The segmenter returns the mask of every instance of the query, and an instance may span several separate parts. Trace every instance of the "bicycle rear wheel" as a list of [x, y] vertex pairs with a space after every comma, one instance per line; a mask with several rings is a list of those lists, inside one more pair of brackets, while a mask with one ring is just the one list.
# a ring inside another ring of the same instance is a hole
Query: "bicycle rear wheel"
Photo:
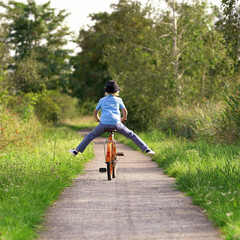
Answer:
[[112, 162], [107, 162], [107, 174], [108, 180], [111, 180], [113, 176], [113, 166]]
[[113, 171], [112, 178], [115, 178], [116, 176], [116, 164], [118, 163], [114, 162], [113, 165]]

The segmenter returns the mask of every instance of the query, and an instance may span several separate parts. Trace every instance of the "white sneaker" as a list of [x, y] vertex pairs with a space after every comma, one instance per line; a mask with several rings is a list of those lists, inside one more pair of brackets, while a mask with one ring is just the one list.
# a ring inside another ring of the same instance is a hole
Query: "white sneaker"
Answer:
[[146, 149], [146, 154], [147, 156], [151, 156], [155, 155], [155, 152], [150, 149], [148, 149], [147, 151]]
[[74, 149], [70, 149], [69, 152], [74, 156], [75, 156], [79, 153]]

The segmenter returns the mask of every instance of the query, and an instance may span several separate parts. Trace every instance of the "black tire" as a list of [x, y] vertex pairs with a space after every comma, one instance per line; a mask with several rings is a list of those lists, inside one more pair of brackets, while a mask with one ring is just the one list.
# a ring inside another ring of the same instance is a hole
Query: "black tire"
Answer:
[[107, 174], [108, 180], [111, 180], [112, 178], [112, 170], [114, 170], [110, 168], [112, 168], [112, 163], [111, 162], [107, 162]]
[[115, 178], [116, 176], [116, 163], [117, 162], [113, 163], [113, 171], [112, 178]]

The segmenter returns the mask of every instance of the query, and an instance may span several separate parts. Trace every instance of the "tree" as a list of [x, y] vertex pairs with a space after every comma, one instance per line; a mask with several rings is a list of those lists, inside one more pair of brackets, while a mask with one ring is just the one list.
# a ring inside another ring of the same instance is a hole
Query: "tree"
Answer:
[[[4, 100], [5, 96], [7, 93], [8, 87], [8, 83], [6, 78], [8, 66], [12, 61], [12, 58], [11, 58], [8, 44], [6, 42], [6, 31], [4, 27], [3, 25], [2, 27], [2, 16], [0, 16], [0, 104], [2, 104], [2, 100]], [[0, 111], [1, 109], [2, 105], [1, 107], [0, 105]]]
[[105, 58], [110, 74], [124, 87], [123, 97], [126, 97], [126, 102], [130, 109], [130, 114], [134, 115], [129, 123], [141, 128], [146, 127], [148, 123], [155, 125], [160, 114], [167, 106], [198, 101], [204, 98], [210, 98], [214, 96], [222, 80], [217, 75], [216, 70], [217, 66], [221, 64], [226, 55], [220, 41], [221, 37], [214, 28], [213, 21], [215, 14], [207, 14], [207, 5], [203, 2], [194, 2], [193, 4], [179, 3], [172, 1], [167, 2], [169, 9], [155, 15], [155, 18], [150, 18], [152, 11], [150, 7], [141, 8], [140, 3], [121, 0], [118, 5], [114, 5], [115, 9], [111, 15], [111, 24], [108, 28], [108, 33], [111, 38], [116, 40], [107, 45]]
[[15, 72], [9, 72], [9, 86], [15, 90], [15, 92], [19, 93], [21, 92], [25, 93], [32, 92], [38, 92], [45, 88], [45, 79], [40, 76], [40, 71], [41, 67], [39, 62], [36, 60], [36, 56], [33, 52], [31, 56], [27, 56], [23, 59], [18, 61]]
[[[168, 11], [163, 11], [159, 18], [155, 20], [156, 24], [156, 38], [159, 38], [159, 42], [161, 42], [161, 51], [165, 57], [165, 62], [163, 62], [168, 70], [169, 80], [175, 89], [176, 101], [177, 104], [181, 104], [185, 101], [192, 102], [206, 97], [209, 98], [215, 96], [216, 90], [219, 87], [221, 80], [217, 75], [215, 70], [222, 62], [226, 56], [226, 51], [222, 47], [220, 40], [221, 36], [214, 28], [215, 12], [208, 13], [208, 7], [206, 2], [202, 2], [196, 1], [191, 4], [187, 3], [180, 3], [173, 1], [168, 1]], [[165, 32], [168, 37], [163, 39], [161, 36]]]
[[2, 24], [3, 17], [0, 14], [0, 72], [3, 73], [3, 71], [7, 69], [8, 65], [11, 61], [10, 53], [9, 48], [9, 46], [6, 41], [6, 30]]
[[107, 43], [108, 39], [107, 35], [104, 29], [109, 23], [109, 13], [98, 13], [90, 15], [92, 20], [96, 22], [94, 26], [87, 30], [81, 29], [78, 37], [76, 41], [81, 50], [76, 56], [72, 57], [71, 63], [72, 63], [74, 70], [72, 74], [71, 79], [73, 95], [78, 97], [83, 100], [89, 100], [96, 101], [103, 96], [103, 89], [105, 84], [110, 78], [107, 68], [106, 64], [102, 61], [104, 56], [104, 50]]
[[47, 88], [53, 89], [61, 87], [66, 88], [65, 84], [62, 80], [63, 75], [70, 70], [69, 64], [66, 64], [66, 59], [69, 59], [70, 50], [63, 49], [67, 42], [66, 36], [70, 35], [69, 28], [64, 25], [64, 21], [68, 14], [63, 10], [58, 12], [53, 8], [50, 7], [50, 1], [38, 6], [34, 0], [28, 0], [27, 4], [22, 3], [15, 1], [9, 1], [8, 5], [1, 3], [1, 5], [6, 9], [6, 13], [3, 15], [5, 20], [4, 24], [6, 29], [8, 30], [7, 41], [11, 48], [15, 53], [14, 58], [16, 63], [12, 65], [12, 69], [17, 69], [20, 62], [24, 61], [34, 53], [36, 59], [41, 65], [40, 75], [45, 81]]
[[108, 35], [111, 40], [105, 49], [105, 62], [107, 63], [108, 69], [112, 77], [119, 82], [122, 89], [120, 93], [124, 100], [128, 109], [130, 117], [127, 124], [132, 128], [145, 129], [155, 124], [164, 103], [161, 92], [164, 90], [164, 78], [160, 78], [157, 72], [158, 60], [156, 56], [159, 52], [151, 46], [153, 41], [152, 37], [153, 23], [152, 19], [149, 17], [151, 8], [146, 7], [142, 7], [141, 3], [136, 1], [127, 1], [123, 0], [113, 6], [114, 10], [111, 15], [111, 25], [108, 25], [107, 31]]
[[101, 97], [106, 80], [110, 78], [117, 80], [122, 89], [120, 93], [124, 100], [131, 116], [127, 124], [133, 128], [145, 129], [151, 126], [156, 126], [160, 115], [169, 106], [175, 106], [179, 104], [192, 104], [207, 99], [211, 99], [217, 96], [221, 87], [224, 82], [223, 65], [225, 69], [226, 49], [222, 48], [221, 40], [223, 35], [214, 28], [215, 11], [210, 13], [206, 3], [197, 1], [190, 4], [183, 2], [167, 1], [168, 9], [157, 13], [148, 5], [143, 7], [139, 1], [120, 0], [118, 4], [112, 4], [113, 11], [111, 14], [103, 13], [92, 15], [92, 19], [96, 20], [95, 25], [88, 30], [81, 30], [78, 39], [78, 43], [82, 50], [74, 60], [74, 71], [73, 75], [75, 94], [79, 94], [83, 99], [92, 98], [96, 93], [97, 99]]
[[234, 60], [236, 63], [240, 61], [240, 9], [240, 5], [237, 0], [222, 0], [222, 3], [223, 11], [219, 21], [217, 23], [219, 30], [223, 32], [224, 36], [225, 44], [228, 49], [230, 55]]

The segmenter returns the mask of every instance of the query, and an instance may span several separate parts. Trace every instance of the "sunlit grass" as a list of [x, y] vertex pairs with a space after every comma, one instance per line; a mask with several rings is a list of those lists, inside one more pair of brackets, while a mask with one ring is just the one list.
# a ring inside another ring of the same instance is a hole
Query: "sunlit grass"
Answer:
[[60, 193], [65, 187], [70, 186], [74, 177], [78, 174], [82, 173], [84, 169], [83, 166], [86, 161], [93, 157], [92, 145], [81, 155], [74, 157], [67, 151], [81, 141], [81, 138], [79, 134], [65, 128], [57, 129], [54, 128], [38, 135], [42, 137], [31, 142], [31, 146], [27, 145], [21, 147], [10, 145], [5, 148], [5, 151], [0, 153], [0, 239], [31, 239], [36, 235], [35, 233], [42, 220], [44, 212], [58, 197]]
[[[94, 128], [97, 124], [93, 116], [82, 119], [67, 120], [57, 127], [43, 132], [37, 137], [36, 128], [33, 128], [34, 135], [27, 138], [28, 132], [24, 133], [24, 138], [20, 145], [9, 144], [0, 154], [0, 239], [32, 239], [42, 220], [45, 211], [58, 197], [60, 193], [65, 187], [70, 186], [73, 178], [83, 171], [83, 165], [88, 159], [93, 157], [91, 144], [83, 154], [75, 158], [68, 153], [68, 149], [77, 145], [81, 140], [81, 136], [70, 129]], [[163, 168], [165, 173], [176, 178], [176, 182], [179, 189], [192, 197], [194, 203], [203, 207], [207, 216], [219, 227], [223, 230], [226, 239], [240, 239], [240, 213], [239, 209], [240, 197], [240, 151], [238, 146], [218, 144], [210, 144], [204, 141], [192, 142], [172, 137], [167, 137], [158, 131], [138, 134], [157, 153], [153, 159]], [[115, 137], [137, 149], [135, 144], [117, 133]]]
[[[183, 139], [169, 138], [165, 137], [162, 133], [155, 131], [153, 132], [138, 135], [157, 153], [153, 159], [163, 168], [165, 173], [176, 178], [176, 182], [179, 189], [192, 197], [194, 203], [199, 205], [204, 208], [206, 214], [216, 225], [222, 229], [225, 235], [225, 239], [240, 239], [240, 213], [239, 209], [240, 199], [240, 150], [239, 146], [229, 145], [220, 145], [212, 144], [202, 141], [193, 143]], [[118, 139], [136, 148], [132, 142], [125, 138], [118, 135]]]
[[98, 124], [96, 120], [93, 116], [83, 116], [83, 117], [72, 119], [67, 119], [62, 121], [57, 125], [62, 126], [66, 126], [74, 130], [78, 130], [86, 128], [95, 128]]

